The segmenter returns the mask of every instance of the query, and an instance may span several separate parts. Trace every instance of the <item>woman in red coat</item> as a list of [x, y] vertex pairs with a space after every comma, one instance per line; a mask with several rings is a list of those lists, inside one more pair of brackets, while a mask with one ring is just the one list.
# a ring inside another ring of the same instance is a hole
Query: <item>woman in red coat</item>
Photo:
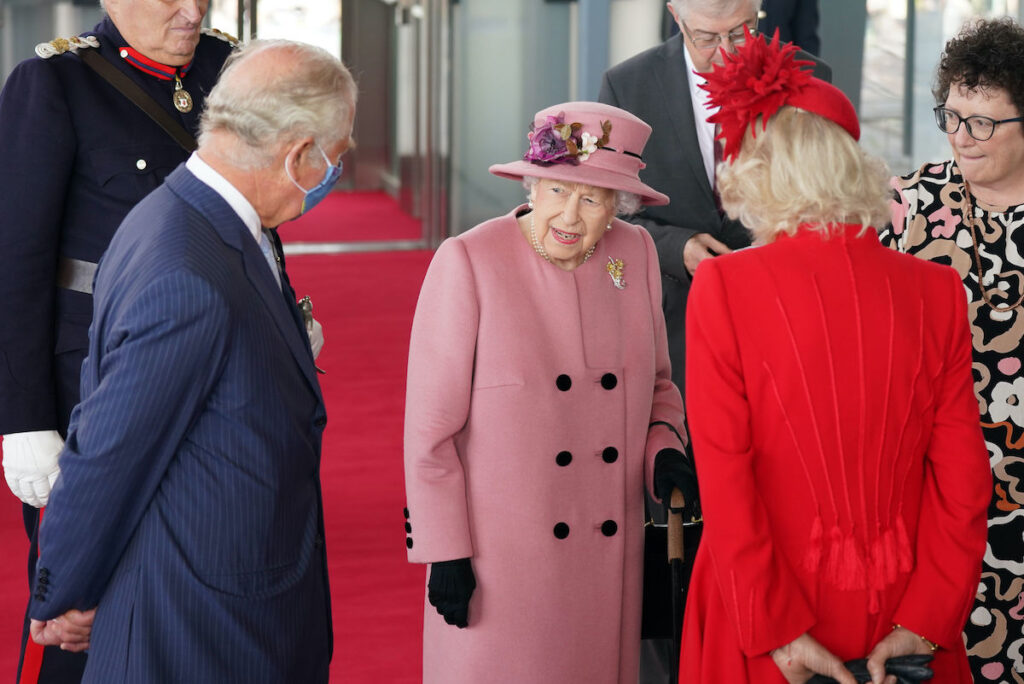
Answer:
[[687, 308], [687, 403], [705, 519], [704, 538], [695, 563], [684, 625], [680, 682], [803, 683], [819, 672], [845, 684], [858, 681], [841, 662], [865, 657], [874, 684], [897, 681], [884, 670], [890, 657], [933, 653], [934, 682], [971, 682], [961, 632], [979, 580], [991, 479], [972, 390], [971, 351], [962, 286], [954, 270], [882, 248], [874, 228], [887, 222], [886, 172], [858, 148], [859, 125], [853, 107], [839, 90], [798, 70], [791, 47], [752, 39], [707, 79], [730, 163], [719, 171], [723, 208], [753, 230], [756, 247], [705, 261], [696, 274]]

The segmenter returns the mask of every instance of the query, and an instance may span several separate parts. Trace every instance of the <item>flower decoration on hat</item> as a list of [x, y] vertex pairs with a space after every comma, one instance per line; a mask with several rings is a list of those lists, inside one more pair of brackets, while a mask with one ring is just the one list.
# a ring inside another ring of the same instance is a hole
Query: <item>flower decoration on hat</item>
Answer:
[[538, 127], [534, 121], [531, 125], [528, 137], [530, 144], [529, 149], [523, 157], [525, 161], [545, 166], [552, 164], [576, 164], [587, 161], [592, 153], [607, 145], [612, 126], [610, 121], [602, 121], [601, 126], [601, 136], [582, 130], [583, 126], [580, 122], [565, 123], [565, 114], [560, 112], [557, 116], [546, 116], [546, 123]]
[[723, 159], [733, 160], [738, 153], [743, 136], [748, 126], [756, 136], [756, 120], [761, 117], [763, 131], [769, 118], [803, 90], [812, 80], [812, 74], [802, 67], [813, 66], [813, 62], [794, 58], [798, 48], [790, 42], [780, 47], [778, 29], [769, 44], [762, 36], [753, 37], [745, 27], [746, 40], [733, 55], [723, 50], [724, 65], [715, 65], [712, 73], [703, 74], [707, 81], [700, 86], [709, 92], [709, 104], [720, 109], [707, 120], [720, 126], [719, 138], [724, 138]]

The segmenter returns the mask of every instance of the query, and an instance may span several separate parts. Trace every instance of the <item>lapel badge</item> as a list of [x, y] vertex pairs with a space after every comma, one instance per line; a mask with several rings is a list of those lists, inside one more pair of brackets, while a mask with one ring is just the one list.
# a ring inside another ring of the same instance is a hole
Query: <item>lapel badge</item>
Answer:
[[624, 264], [623, 260], [609, 257], [606, 265], [606, 269], [610, 276], [615, 287], [621, 290], [625, 288], [626, 284], [624, 278]]
[[[311, 335], [314, 329], [313, 307], [310, 296], [306, 295], [297, 302], [305, 328], [307, 335]], [[320, 368], [314, 362], [314, 367], [317, 372], [321, 374], [326, 374], [326, 371]]]

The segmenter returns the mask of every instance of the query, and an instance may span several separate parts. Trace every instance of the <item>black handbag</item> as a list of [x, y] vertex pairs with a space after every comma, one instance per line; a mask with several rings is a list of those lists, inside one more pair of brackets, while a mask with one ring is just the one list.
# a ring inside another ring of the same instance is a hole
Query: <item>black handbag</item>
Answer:
[[[896, 676], [899, 684], [915, 684], [932, 679], [934, 674], [929, 665], [933, 657], [929, 654], [914, 654], [912, 655], [898, 656], [888, 659], [885, 665], [887, 674]], [[863, 658], [846, 662], [845, 666], [854, 676], [859, 683], [871, 683], [871, 676], [866, 667], [867, 659]], [[836, 684], [836, 679], [816, 673], [806, 684]]]
[[[684, 524], [683, 549], [683, 562], [675, 567], [669, 562], [668, 549], [668, 529], [665, 523], [655, 523], [645, 505], [644, 542], [644, 560], [641, 639], [673, 639], [681, 626], [685, 602], [694, 560], [701, 539], [703, 527], [703, 521], [692, 521]], [[673, 572], [677, 573], [677, 584], [680, 594], [676, 602], [673, 587]], [[674, 616], [673, 605], [680, 606], [675, 610], [679, 613]]]

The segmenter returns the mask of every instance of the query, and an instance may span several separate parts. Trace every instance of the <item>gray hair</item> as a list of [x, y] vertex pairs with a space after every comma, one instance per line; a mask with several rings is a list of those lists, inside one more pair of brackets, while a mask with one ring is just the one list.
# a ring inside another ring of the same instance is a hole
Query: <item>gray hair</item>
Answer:
[[639, 212], [642, 207], [642, 198], [639, 194], [619, 190], [615, 190], [615, 214], [618, 216], [630, 216]]
[[[639, 212], [642, 207], [642, 200], [641, 196], [635, 193], [613, 189], [614, 197], [614, 212], [616, 216], [630, 216]], [[527, 191], [528, 196], [534, 185], [540, 181], [540, 177], [528, 176], [523, 176], [522, 181], [523, 186]]]
[[669, 0], [677, 13], [681, 17], [686, 18], [694, 11], [713, 17], [720, 17], [735, 12], [744, 4], [749, 4], [754, 12], [760, 11], [761, 0]]
[[[235, 162], [249, 168], [263, 166], [270, 162], [276, 145], [311, 136], [321, 148], [326, 149], [349, 137], [357, 98], [357, 87], [348, 69], [335, 57], [321, 48], [303, 43], [283, 40], [254, 40], [235, 51], [226, 61], [217, 84], [206, 99], [198, 140], [201, 147], [211, 133], [226, 132], [235, 136], [247, 148]], [[267, 50], [285, 50], [299, 58], [302, 67], [290, 71], [287, 78], [267, 78], [254, 87], [251, 75], [239, 72], [239, 66], [252, 56]]]

